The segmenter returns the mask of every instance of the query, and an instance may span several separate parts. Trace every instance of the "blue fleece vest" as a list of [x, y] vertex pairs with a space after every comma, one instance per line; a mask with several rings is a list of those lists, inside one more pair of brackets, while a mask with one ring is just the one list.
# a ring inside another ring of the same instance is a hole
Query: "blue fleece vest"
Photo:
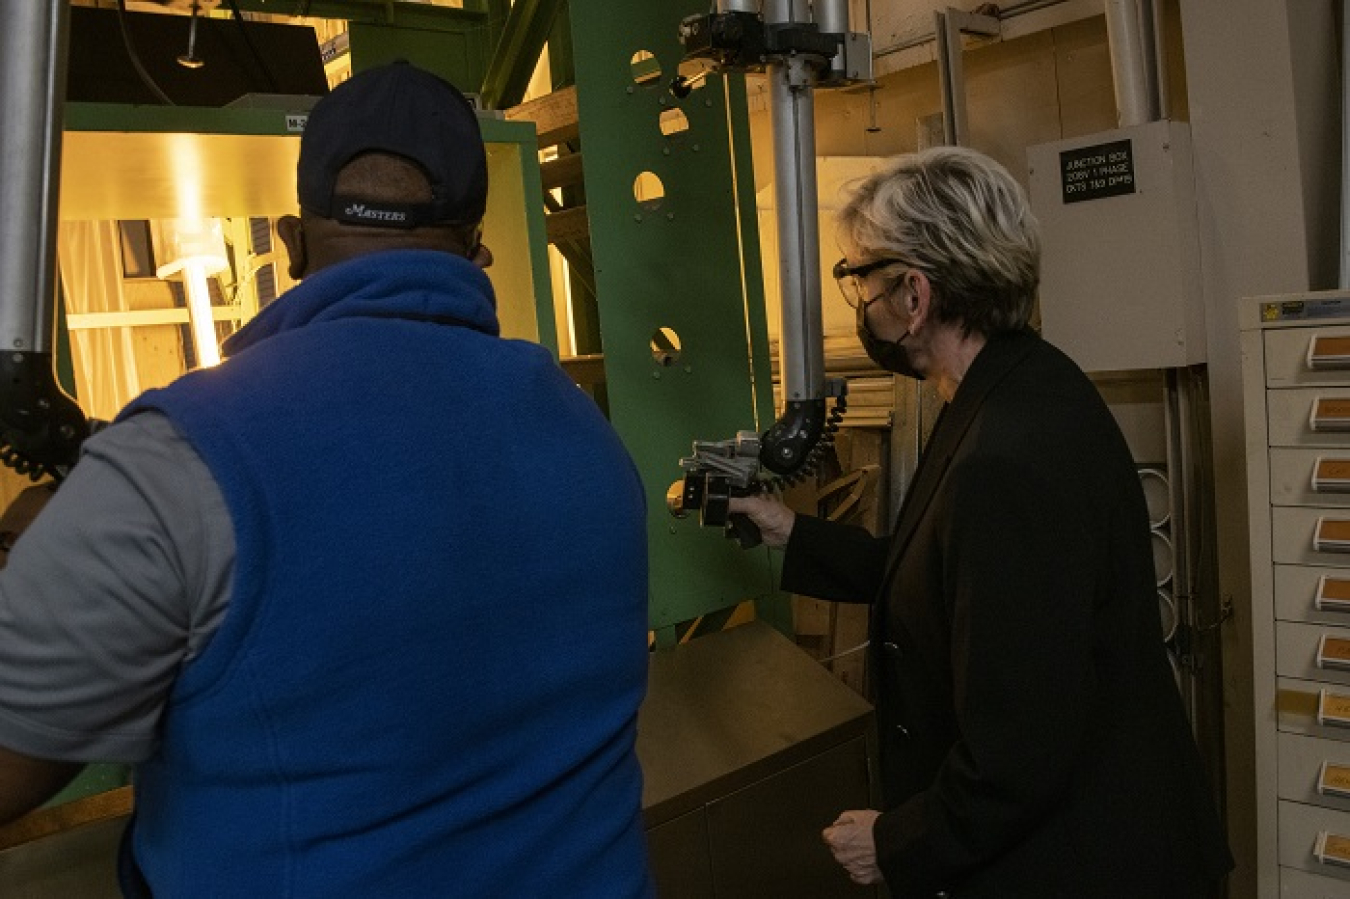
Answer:
[[538, 345], [499, 338], [490, 282], [468, 262], [439, 252], [398, 251], [367, 256], [317, 273], [265, 310], [227, 345], [229, 361], [143, 395], [122, 414], [156, 408], [169, 416], [204, 459], [227, 500], [238, 545], [233, 595], [220, 630], [177, 680], [164, 721], [162, 748], [138, 773], [131, 853], [156, 898], [633, 897], [651, 894], [640, 812], [641, 775], [634, 749], [636, 716], [646, 679], [646, 547], [643, 491], [630, 458], [597, 409]]

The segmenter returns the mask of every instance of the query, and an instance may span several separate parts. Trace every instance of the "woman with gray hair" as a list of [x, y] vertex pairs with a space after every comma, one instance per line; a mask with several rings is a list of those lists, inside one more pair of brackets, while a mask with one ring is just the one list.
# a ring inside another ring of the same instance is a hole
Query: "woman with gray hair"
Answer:
[[1068, 358], [1029, 329], [1039, 275], [1039, 231], [1021, 187], [998, 163], [972, 150], [944, 147], [898, 158], [859, 185], [839, 217], [843, 257], [834, 272], [846, 300], [856, 309], [858, 336], [872, 359], [889, 371], [931, 382], [944, 403], [889, 537], [795, 513], [773, 496], [733, 500], [732, 510], [750, 516], [770, 545], [785, 546], [783, 589], [830, 600], [871, 603], [870, 676], [880, 735], [882, 810], [845, 810], [822, 836], [854, 882], [886, 884], [892, 897], [1206, 897], [1233, 864], [1160, 637], [1147, 513], [1139, 479], [1124, 438], [1093, 384]]

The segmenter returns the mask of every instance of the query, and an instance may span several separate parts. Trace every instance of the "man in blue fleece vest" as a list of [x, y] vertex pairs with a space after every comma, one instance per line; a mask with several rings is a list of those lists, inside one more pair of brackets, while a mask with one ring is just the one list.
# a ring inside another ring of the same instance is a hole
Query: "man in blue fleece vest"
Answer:
[[647, 897], [650, 893], [634, 727], [647, 676], [645, 495], [629, 456], [596, 408], [537, 344], [501, 339], [479, 230], [488, 191], [485, 152], [474, 111], [452, 85], [403, 62], [360, 73], [315, 105], [302, 141], [298, 174], [301, 215], [278, 223], [299, 284], [226, 342], [227, 362], [142, 395], [86, 444], [82, 460], [17, 544], [0, 576], [0, 823], [42, 803], [89, 760], [135, 763], [135, 812], [120, 861], [124, 893], [158, 897]]

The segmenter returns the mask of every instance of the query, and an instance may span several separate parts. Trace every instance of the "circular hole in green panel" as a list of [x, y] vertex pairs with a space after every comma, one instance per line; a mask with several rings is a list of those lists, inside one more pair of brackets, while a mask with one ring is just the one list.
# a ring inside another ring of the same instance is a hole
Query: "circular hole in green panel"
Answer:
[[647, 85], [657, 82], [661, 78], [662, 70], [658, 60], [649, 51], [639, 50], [630, 58], [630, 66], [634, 82], [640, 85]]
[[661, 205], [665, 195], [663, 183], [659, 177], [651, 172], [647, 171], [639, 174], [634, 182], [634, 197], [639, 206], [644, 210], [650, 211], [658, 209]]
[[673, 329], [666, 327], [661, 327], [654, 332], [650, 341], [650, 347], [654, 361], [664, 367], [672, 366], [679, 360], [681, 351], [681, 343], [678, 335]]
[[688, 119], [682, 110], [675, 108], [662, 111], [659, 118], [659, 126], [663, 135], [668, 137], [688, 131], [690, 127]]

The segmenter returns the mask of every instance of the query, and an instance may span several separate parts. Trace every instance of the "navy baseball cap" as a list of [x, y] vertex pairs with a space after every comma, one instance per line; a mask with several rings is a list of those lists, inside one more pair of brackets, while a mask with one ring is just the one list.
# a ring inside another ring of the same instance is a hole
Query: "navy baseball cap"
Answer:
[[[475, 225], [485, 213], [488, 181], [485, 150], [476, 113], [460, 91], [440, 77], [402, 60], [360, 72], [337, 86], [313, 107], [302, 135], [297, 175], [299, 206], [313, 214], [351, 224], [406, 228], [442, 224]], [[389, 153], [411, 160], [423, 170], [432, 188], [432, 201], [424, 204], [394, 204], [363, 197], [338, 195], [334, 190], [339, 172], [358, 155], [374, 151]]]

